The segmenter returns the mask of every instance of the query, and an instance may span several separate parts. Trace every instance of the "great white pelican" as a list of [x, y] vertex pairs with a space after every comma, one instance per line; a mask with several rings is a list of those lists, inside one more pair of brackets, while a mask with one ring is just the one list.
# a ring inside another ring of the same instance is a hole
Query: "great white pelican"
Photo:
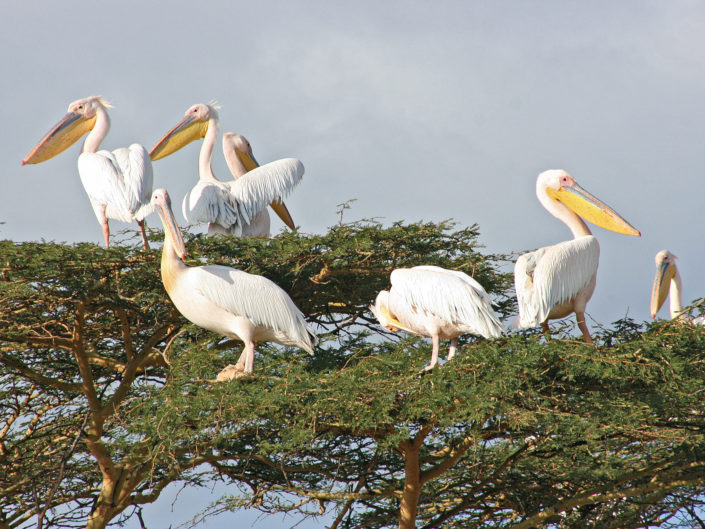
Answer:
[[219, 181], [214, 174], [211, 166], [212, 154], [219, 135], [219, 119], [215, 105], [195, 104], [187, 110], [183, 119], [167, 133], [149, 152], [153, 161], [169, 155], [193, 141], [203, 138], [203, 143], [200, 150], [198, 163], [199, 177], [198, 183], [185, 196], [182, 205], [182, 213], [189, 223], [195, 224], [208, 223], [208, 235], [219, 234], [229, 234], [241, 236], [246, 232], [246, 228], [259, 212], [275, 201], [281, 201], [300, 180], [304, 170], [300, 161], [293, 159], [285, 159], [266, 166], [275, 165], [275, 169], [253, 168], [235, 180], [228, 182]]
[[517, 327], [524, 328], [540, 325], [548, 333], [548, 320], [562, 318], [572, 313], [576, 314], [577, 322], [586, 342], [593, 343], [585, 319], [585, 308], [595, 289], [599, 257], [599, 244], [583, 219], [617, 233], [640, 236], [639, 232], [611, 208], [581, 187], [570, 174], [563, 170], [548, 170], [537, 176], [536, 193], [541, 204], [554, 216], [566, 224], [573, 234], [574, 239], [523, 254], [517, 260], [515, 266], [515, 285], [519, 308]]
[[450, 270], [435, 266], [417, 266], [410, 268], [402, 268], [393, 270], [390, 276], [391, 288], [380, 292], [370, 309], [383, 327], [395, 332], [400, 329], [419, 336], [431, 337], [432, 341], [432, 355], [430, 364], [424, 368], [425, 371], [433, 369], [438, 361], [440, 339], [451, 339], [448, 360], [453, 358], [456, 352], [458, 337], [462, 334], [468, 333], [488, 338], [502, 336], [503, 328], [491, 305], [491, 299], [482, 286], [474, 279], [463, 272]]
[[676, 256], [667, 250], [662, 250], [657, 253], [655, 257], [656, 271], [652, 288], [650, 308], [652, 318], [655, 318], [657, 313], [663, 305], [668, 296], [670, 299], [670, 319], [682, 318], [698, 325], [705, 325], [705, 316], [701, 316], [691, 319], [687, 313], [683, 311], [682, 302], [682, 282], [680, 274], [676, 265]]
[[236, 365], [225, 368], [226, 373], [217, 380], [227, 380], [236, 376], [253, 373], [255, 347], [257, 342], [272, 341], [283, 345], [299, 347], [312, 354], [317, 341], [316, 335], [307, 325], [303, 315], [286, 292], [269, 279], [225, 266], [213, 265], [191, 267], [182, 262], [185, 255], [185, 245], [172, 211], [170, 197], [165, 189], [156, 189], [153, 194], [151, 202], [163, 222], [165, 234], [161, 262], [161, 278], [168, 295], [181, 314], [192, 323], [209, 330], [242, 341], [245, 347]]
[[52, 158], [67, 149], [87, 133], [78, 161], [78, 169], [81, 180], [103, 232], [106, 247], [108, 247], [110, 234], [108, 218], [125, 222], [137, 221], [140, 229], [144, 247], [149, 248], [145, 232], [144, 219], [152, 211], [150, 203], [153, 175], [150, 157], [143, 145], [135, 144], [112, 151], [98, 150], [110, 127], [110, 121], [106, 108], [112, 108], [111, 104], [101, 97], [93, 96], [73, 102], [69, 105], [67, 114], [52, 128], [22, 161], [22, 165], [39, 163]]
[[[263, 185], [272, 180], [271, 176], [281, 171], [296, 174], [299, 181], [303, 174], [303, 165], [297, 160], [293, 158], [286, 158], [260, 166], [254, 157], [251, 145], [243, 135], [231, 132], [223, 133], [222, 144], [223, 152], [228, 168], [236, 181], [251, 171], [255, 172], [249, 176], [257, 179]], [[248, 225], [244, 226], [242, 236], [269, 236], [270, 230], [270, 219], [268, 211], [265, 207], [252, 219]], [[284, 202], [276, 199], [269, 205], [286, 225], [291, 229], [295, 229], [295, 224]]]

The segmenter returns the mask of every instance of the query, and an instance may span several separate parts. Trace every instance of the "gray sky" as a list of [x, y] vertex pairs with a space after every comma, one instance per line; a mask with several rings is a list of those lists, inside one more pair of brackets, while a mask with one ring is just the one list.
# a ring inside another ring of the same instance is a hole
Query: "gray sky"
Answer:
[[[303, 232], [320, 233], [337, 222], [336, 205], [356, 198], [345, 220], [374, 217], [384, 222], [455, 219], [461, 227], [478, 222], [487, 252], [522, 251], [570, 239], [570, 231], [540, 207], [534, 189], [537, 173], [550, 168], [565, 168], [587, 189], [613, 207], [644, 234], [640, 239], [593, 228], [602, 249], [597, 288], [588, 308], [588, 325], [608, 324], [626, 315], [641, 321], [647, 319], [655, 253], [666, 247], [678, 256], [686, 303], [705, 294], [704, 250], [699, 230], [705, 216], [703, 186], [705, 170], [705, 4], [701, 1], [596, 1], [550, 0], [541, 2], [475, 1], [242, 2], [30, 1], [5, 1], [0, 38], [4, 131], [0, 148], [0, 237], [16, 240], [102, 241], [101, 231], [78, 178], [76, 163], [81, 143], [43, 164], [21, 167], [21, 160], [77, 98], [101, 94], [113, 103], [112, 128], [102, 147], [112, 149], [136, 142], [150, 148], [194, 103], [219, 101], [222, 130], [246, 134], [260, 164], [291, 155], [304, 161], [305, 178], [286, 203]], [[197, 142], [154, 164], [155, 187], [166, 187], [177, 204], [197, 179]], [[219, 146], [212, 163], [217, 176], [229, 178]], [[146, 521], [163, 525], [164, 518], [150, 518], [160, 507], [169, 511], [171, 498], [145, 512]], [[284, 225], [273, 215], [272, 230], [276, 234]], [[111, 220], [114, 233], [129, 226]], [[264, 520], [253, 527], [281, 526]], [[147, 224], [161, 227], [154, 215]], [[175, 525], [189, 515], [174, 516]]]

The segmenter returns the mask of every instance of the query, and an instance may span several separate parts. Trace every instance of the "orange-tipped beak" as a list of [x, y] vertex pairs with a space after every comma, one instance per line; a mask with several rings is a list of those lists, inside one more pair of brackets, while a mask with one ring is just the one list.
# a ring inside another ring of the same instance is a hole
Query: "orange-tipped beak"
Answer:
[[52, 158], [67, 149], [94, 127], [96, 120], [96, 114], [88, 118], [82, 114], [75, 112], [69, 112], [50, 130], [22, 161], [22, 165], [39, 163]]

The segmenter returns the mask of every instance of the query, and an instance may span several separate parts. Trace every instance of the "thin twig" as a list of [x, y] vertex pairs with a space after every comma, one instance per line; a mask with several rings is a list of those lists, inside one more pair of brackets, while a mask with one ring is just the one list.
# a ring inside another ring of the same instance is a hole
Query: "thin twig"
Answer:
[[56, 493], [63, 478], [66, 464], [74, 452], [86, 426], [90, 415], [90, 410], [85, 415], [83, 422], [79, 428], [74, 440], [66, 454], [62, 459], [59, 469], [59, 473], [55, 482], [47, 496], [45, 504], [40, 510], [38, 514], [37, 529], [42, 529], [44, 517]]

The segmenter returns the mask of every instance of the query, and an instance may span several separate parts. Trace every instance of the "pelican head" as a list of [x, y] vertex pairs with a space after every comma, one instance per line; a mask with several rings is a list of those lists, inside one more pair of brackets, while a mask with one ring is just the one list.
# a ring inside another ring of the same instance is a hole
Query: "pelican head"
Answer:
[[96, 122], [98, 108], [112, 108], [111, 104], [100, 96], [92, 96], [87, 98], [80, 99], [70, 104], [67, 113], [42, 139], [22, 161], [22, 165], [39, 163], [50, 159], [64, 151], [81, 138], [84, 134], [93, 129]]
[[182, 148], [193, 141], [204, 138], [208, 130], [210, 121], [219, 119], [215, 105], [197, 104], [189, 108], [186, 112], [183, 119], [160, 139], [155, 146], [151, 149], [149, 153], [152, 160], [157, 160], [167, 156]]
[[170, 245], [182, 260], [185, 256], [185, 245], [179, 228], [176, 222], [171, 206], [171, 201], [168, 193], [164, 188], [159, 188], [152, 193], [151, 204], [158, 213], [163, 223], [165, 231], [165, 247]]
[[377, 296], [374, 305], [370, 305], [369, 308], [379, 322], [381, 326], [393, 332], [398, 332], [402, 325], [394, 317], [390, 312], [388, 308], [388, 303], [389, 291], [381, 290]]
[[378, 293], [374, 305], [370, 305], [369, 308], [378, 320], [381, 326], [392, 332], [398, 332], [400, 329], [416, 335], [416, 332], [403, 325], [391, 312], [389, 308], [389, 291], [383, 290]]
[[250, 171], [259, 166], [259, 164], [254, 157], [250, 143], [245, 137], [240, 134], [229, 132], [223, 133], [222, 144], [224, 153], [231, 152], [233, 151], [244, 167], [246, 171]]
[[657, 269], [652, 288], [651, 301], [651, 315], [654, 319], [657, 313], [663, 305], [669, 294], [671, 282], [678, 272], [675, 261], [677, 257], [668, 250], [662, 250], [656, 254], [655, 259], [656, 269]]
[[543, 202], [542, 197], [542, 191], [551, 199], [562, 203], [580, 217], [596, 225], [621, 234], [641, 236], [640, 232], [632, 226], [609, 206], [581, 187], [571, 175], [563, 170], [548, 170], [540, 174], [537, 180], [536, 189], [539, 200]]

